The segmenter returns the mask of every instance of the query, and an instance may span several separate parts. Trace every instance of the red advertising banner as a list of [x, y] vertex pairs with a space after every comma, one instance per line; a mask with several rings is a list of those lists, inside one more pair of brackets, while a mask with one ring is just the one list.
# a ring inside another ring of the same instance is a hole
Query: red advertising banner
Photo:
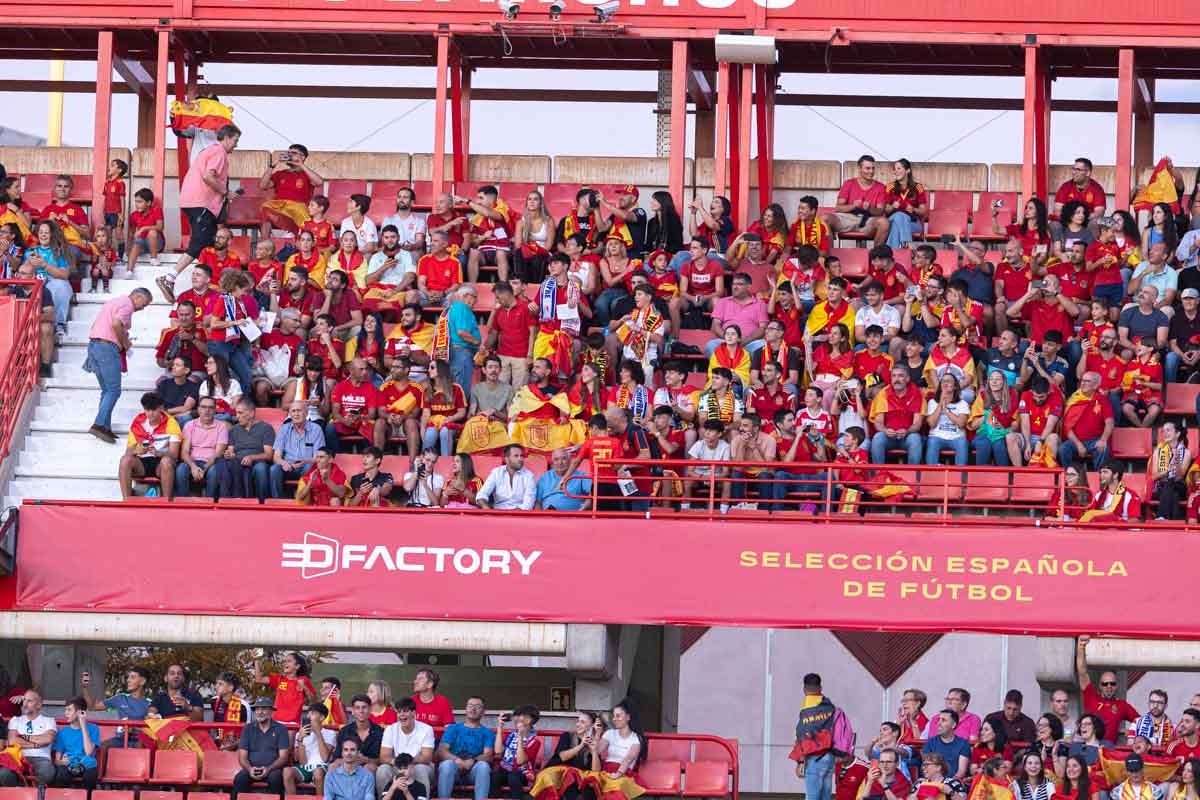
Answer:
[[[1102, 634], [1141, 637], [1200, 636], [1200, 622], [1188, 614], [1164, 613], [1164, 609], [1192, 607], [1193, 591], [1188, 581], [1164, 580], [1164, 565], [1195, 563], [1200, 557], [1200, 537], [1179, 531], [1058, 530], [1016, 525], [927, 528], [879, 524], [599, 519], [537, 515], [342, 512], [40, 504], [21, 509], [16, 604], [18, 609], [479, 620], [725, 625], [936, 631], [966, 630], [1022, 634]], [[71, 558], [85, 532], [100, 532], [104, 547], [83, 565]], [[1119, 611], [1103, 599], [1121, 597]]]

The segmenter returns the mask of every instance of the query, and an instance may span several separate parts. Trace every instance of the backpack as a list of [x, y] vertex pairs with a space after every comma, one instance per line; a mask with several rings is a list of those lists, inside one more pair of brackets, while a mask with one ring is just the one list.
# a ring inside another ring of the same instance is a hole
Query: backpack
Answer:
[[848, 716], [839, 706], [835, 712], [833, 728], [832, 745], [831, 750], [836, 755], [849, 755], [853, 753], [855, 741], [855, 734]]

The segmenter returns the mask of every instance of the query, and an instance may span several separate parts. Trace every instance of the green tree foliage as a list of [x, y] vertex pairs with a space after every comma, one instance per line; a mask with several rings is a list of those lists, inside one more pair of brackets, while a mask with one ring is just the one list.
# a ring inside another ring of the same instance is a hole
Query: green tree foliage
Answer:
[[[110, 694], [125, 690], [125, 675], [130, 667], [140, 666], [150, 673], [146, 692], [151, 695], [164, 688], [164, 679], [169, 666], [178, 662], [189, 670], [191, 687], [204, 693], [211, 693], [220, 674], [227, 671], [232, 672], [239, 677], [246, 696], [252, 700], [270, 693], [269, 687], [253, 683], [254, 665], [256, 658], [265, 658], [264, 673], [279, 672], [285, 650], [268, 651], [211, 646], [207, 647], [136, 647], [108, 649], [105, 668], [106, 692]], [[333, 654], [328, 651], [314, 651], [304, 654], [310, 666], [331, 660]]]

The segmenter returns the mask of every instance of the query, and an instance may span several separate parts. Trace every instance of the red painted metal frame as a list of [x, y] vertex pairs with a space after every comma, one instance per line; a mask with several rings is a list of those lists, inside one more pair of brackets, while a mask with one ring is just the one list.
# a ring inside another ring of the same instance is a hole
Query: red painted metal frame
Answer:
[[39, 280], [0, 280], [0, 291], [12, 287], [21, 287], [31, 292], [29, 300], [15, 300], [14, 337], [6, 362], [0, 365], [0, 463], [9, 455], [14, 430], [25, 401], [38, 379], [40, 321], [42, 285]]
[[1135, 79], [1135, 52], [1128, 48], [1118, 51], [1118, 69], [1116, 139], [1115, 203], [1118, 209], [1129, 207], [1131, 189], [1131, 167], [1133, 152], [1133, 126]]
[[453, 179], [456, 184], [467, 180], [466, 161], [466, 155], [464, 147], [463, 108], [463, 100], [461, 58], [458, 48], [454, 47], [451, 54], [449, 69], [451, 114], [452, 167]]
[[726, 99], [728, 122], [728, 175], [728, 197], [731, 203], [732, 217], [738, 229], [744, 229], [747, 210], [740, 199], [742, 181], [741, 160], [739, 156], [743, 135], [750, 136], [748, 131], [743, 134], [741, 127], [740, 101], [739, 97], [742, 92], [742, 71], [738, 65], [728, 65], [728, 93]]
[[[174, 100], [183, 102], [187, 93], [185, 69], [185, 60], [186, 52], [182, 44], [176, 41], [174, 56]], [[178, 181], [181, 185], [187, 173], [190, 161], [189, 154], [191, 142], [187, 139], [176, 137], [176, 144]], [[186, 235], [190, 232], [190, 226], [186, 216], [180, 208], [179, 215], [182, 233]], [[163, 202], [165, 211], [165, 197], [159, 197], [159, 202]], [[164, 177], [165, 175], [165, 157], [164, 159]], [[155, 176], [156, 183], [159, 176]]]
[[451, 39], [449, 34], [439, 33], [437, 40], [436, 85], [433, 145], [432, 188], [435, 195], [444, 191], [445, 179], [445, 151], [446, 108], [448, 89], [447, 84]]
[[687, 154], [687, 106], [688, 44], [687, 40], [675, 40], [672, 45], [672, 76], [670, 122], [669, 189], [677, 208], [683, 209], [685, 205], [683, 197]]
[[714, 127], [713, 191], [715, 195], [725, 195], [727, 188], [727, 175], [728, 153], [730, 138], [730, 106], [727, 101], [731, 83], [731, 67], [726, 61], [718, 65], [717, 76], [717, 89], [714, 101]]
[[[738, 171], [740, 178], [737, 188], [737, 199], [736, 206], [738, 210], [737, 225], [743, 231], [750, 222], [750, 162], [752, 138], [752, 109], [754, 78], [754, 66], [750, 64], [737, 65], [739, 69], [738, 123], [739, 137], [737, 152]], [[760, 193], [770, 193], [770, 187], [760, 187]]]
[[759, 192], [758, 197], [759, 214], [772, 202], [773, 172], [772, 126], [769, 117], [770, 98], [774, 93], [774, 80], [769, 78], [769, 71], [766, 65], [754, 65], [755, 79], [755, 91], [754, 98], [756, 117], [757, 167]]
[[152, 190], [157, 201], [161, 204], [165, 195], [166, 130], [165, 122], [167, 111], [168, 72], [170, 40], [170, 33], [163, 28], [157, 32], [157, 51], [154, 94], [154, 150], [152, 170]]
[[94, 119], [93, 171], [92, 175], [93, 193], [91, 209], [93, 225], [97, 227], [104, 225], [104, 211], [103, 188], [107, 178], [111, 133], [112, 87], [114, 36], [113, 31], [99, 31], [98, 36], [98, 47], [96, 88]]

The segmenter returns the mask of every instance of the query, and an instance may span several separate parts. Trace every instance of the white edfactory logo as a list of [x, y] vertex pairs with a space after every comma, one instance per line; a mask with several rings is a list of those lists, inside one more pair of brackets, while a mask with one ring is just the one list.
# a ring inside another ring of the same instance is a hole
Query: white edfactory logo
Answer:
[[512, 549], [468, 548], [342, 544], [339, 540], [311, 532], [305, 532], [302, 542], [283, 542], [281, 567], [299, 569], [302, 579], [312, 579], [349, 569], [413, 572], [455, 572], [463, 575], [495, 573], [505, 575], [516, 574], [527, 576], [543, 552], [538, 550], [528, 552]]

